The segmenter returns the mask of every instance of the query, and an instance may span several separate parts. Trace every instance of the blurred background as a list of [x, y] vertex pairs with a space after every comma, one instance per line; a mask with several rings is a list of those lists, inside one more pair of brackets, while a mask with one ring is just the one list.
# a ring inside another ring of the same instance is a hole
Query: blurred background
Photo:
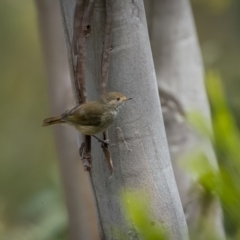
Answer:
[[[34, 239], [47, 240], [68, 239], [67, 215], [54, 140], [51, 129], [41, 128], [42, 119], [50, 114], [50, 107], [45, 70], [38, 27], [36, 6], [34, 0], [23, 0], [19, 1], [9, 0], [0, 0], [0, 76], [1, 80], [0, 95], [0, 107], [1, 111], [0, 128], [0, 239], [8, 240], [22, 240]], [[240, 18], [240, 0], [192, 0], [192, 6], [206, 70], [216, 68], [221, 74], [228, 103], [236, 119], [238, 126], [240, 126], [240, 114], [238, 110], [240, 106], [239, 96], [240, 88], [240, 30], [239, 26]]]
[[1, 111], [0, 130], [1, 134], [0, 143], [0, 239], [17, 239], [21, 240], [36, 239], [67, 239], [66, 235], [67, 231], [67, 216], [62, 189], [62, 184], [60, 179], [54, 140], [51, 129], [43, 129], [41, 126], [43, 118], [49, 116], [49, 99], [47, 93], [47, 84], [39, 35], [36, 11], [35, 2], [30, 0], [17, 1], [11, 0], [4, 0], [0, 2], [0, 72], [1, 83], [0, 92], [0, 106]]
[[236, 0], [213, 0], [209, 1], [205, 0], [192, 0], [192, 7], [201, 48], [203, 58], [206, 70], [213, 69], [217, 69], [221, 74], [224, 86], [224, 89], [227, 95], [228, 104], [236, 118], [238, 125], [240, 124], [240, 103], [239, 99], [240, 85], [240, 32], [239, 24], [240, 18], [240, 1]]

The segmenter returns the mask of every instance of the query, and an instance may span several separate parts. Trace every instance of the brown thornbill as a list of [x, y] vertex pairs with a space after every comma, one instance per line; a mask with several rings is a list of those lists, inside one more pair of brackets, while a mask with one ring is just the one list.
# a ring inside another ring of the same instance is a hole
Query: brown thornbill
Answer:
[[124, 103], [126, 101], [131, 99], [118, 92], [110, 92], [103, 95], [99, 100], [85, 103], [65, 112], [60, 116], [52, 117], [44, 119], [42, 126], [46, 126], [56, 124], [67, 124], [73, 126], [84, 135], [94, 135], [105, 130], [112, 124], [114, 120], [117, 116], [120, 108]]

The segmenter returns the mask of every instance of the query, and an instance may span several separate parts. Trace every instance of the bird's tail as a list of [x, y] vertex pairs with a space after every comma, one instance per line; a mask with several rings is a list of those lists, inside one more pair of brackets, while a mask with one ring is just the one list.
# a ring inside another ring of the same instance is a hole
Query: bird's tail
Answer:
[[47, 126], [55, 124], [65, 123], [64, 122], [62, 119], [62, 116], [58, 116], [56, 117], [52, 117], [44, 119], [43, 122], [42, 126]]

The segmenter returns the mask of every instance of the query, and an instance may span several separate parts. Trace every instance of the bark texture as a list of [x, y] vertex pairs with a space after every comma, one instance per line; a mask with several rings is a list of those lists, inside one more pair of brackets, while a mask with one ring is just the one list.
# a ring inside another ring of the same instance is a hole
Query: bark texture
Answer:
[[160, 94], [167, 136], [174, 172], [185, 214], [188, 225], [192, 231], [194, 228], [203, 233], [202, 218], [208, 219], [211, 225], [211, 231], [215, 232], [220, 239], [224, 237], [221, 208], [219, 203], [216, 199], [210, 206], [207, 213], [202, 209], [201, 194], [201, 188], [198, 187], [188, 173], [179, 164], [182, 158], [189, 153], [197, 146], [204, 146], [206, 153], [211, 156], [212, 162], [215, 166], [217, 165], [211, 144], [208, 142], [204, 142], [197, 135], [188, 125], [184, 118], [183, 114], [192, 110], [196, 110], [204, 115], [210, 122], [210, 112], [204, 84], [204, 73], [200, 50], [189, 0], [145, 0], [149, 31], [158, 84], [160, 89]]
[[[90, 185], [87, 174], [84, 172], [78, 155], [76, 139], [76, 132], [72, 129], [59, 126], [55, 126], [55, 136], [61, 174], [65, 195], [69, 219], [70, 235], [70, 239], [75, 240], [84, 239], [95, 240], [99, 239], [97, 225], [95, 210]], [[36, 0], [40, 28], [46, 65], [47, 74], [52, 115], [58, 115], [74, 105], [67, 55], [66, 46], [64, 42], [64, 36], [60, 12], [59, 2], [56, 0]]]
[[[154, 212], [157, 219], [166, 227], [172, 240], [179, 239], [187, 239], [187, 228], [172, 170], [158, 95], [158, 91], [151, 51], [147, 30], [143, 0], [135, 1], [121, 0], [123, 1], [111, 1], [113, 13], [113, 34], [108, 87], [108, 91], [118, 91], [132, 98], [121, 110], [120, 115], [109, 130], [110, 146], [115, 172], [109, 181], [109, 171], [103, 157], [99, 143], [93, 139], [92, 153], [93, 161], [93, 167], [91, 177], [97, 208], [101, 239], [115, 239], [113, 232], [117, 229], [127, 234], [129, 239], [139, 239], [133, 225], [127, 223], [121, 205], [120, 192], [125, 188], [146, 190], [150, 194], [151, 202], [148, 206], [150, 211]], [[97, 99], [100, 95], [101, 65], [105, 26], [105, 16], [106, 10], [104, 1], [96, 0], [91, 27], [92, 31], [87, 41], [86, 79], [88, 100]], [[69, 55], [71, 52], [71, 45], [73, 34], [73, 19], [75, 4], [75, 0], [61, 0], [63, 18]]]

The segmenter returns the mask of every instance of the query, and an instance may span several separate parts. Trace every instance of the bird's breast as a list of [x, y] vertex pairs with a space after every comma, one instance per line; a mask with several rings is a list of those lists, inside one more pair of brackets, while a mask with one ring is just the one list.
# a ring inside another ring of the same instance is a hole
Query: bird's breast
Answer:
[[112, 110], [102, 116], [102, 124], [111, 125], [116, 117], [117, 117], [118, 112], [116, 110]]
[[118, 113], [118, 111], [116, 110], [112, 110], [110, 114], [112, 115], [113, 120], [117, 117]]

